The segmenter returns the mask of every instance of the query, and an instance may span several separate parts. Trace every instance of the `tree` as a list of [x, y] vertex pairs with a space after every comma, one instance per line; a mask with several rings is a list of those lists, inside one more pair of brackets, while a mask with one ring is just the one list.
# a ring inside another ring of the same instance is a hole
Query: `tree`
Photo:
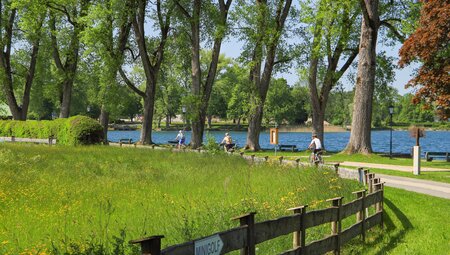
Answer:
[[[371, 141], [371, 134], [372, 112], [376, 70], [376, 48], [378, 36], [378, 32], [381, 26], [385, 27], [389, 32], [387, 38], [391, 35], [400, 41], [404, 41], [404, 35], [400, 32], [402, 27], [400, 23], [402, 16], [408, 16], [408, 12], [403, 11], [404, 2], [397, 3], [391, 0], [381, 2], [378, 0], [359, 0], [363, 18], [362, 19], [359, 49], [359, 56], [354, 99], [353, 108], [351, 131], [349, 142], [345, 150], [348, 153], [359, 153], [368, 154], [372, 152]], [[399, 23], [399, 29], [394, 26], [393, 22]]]
[[419, 87], [413, 99], [414, 103], [422, 102], [429, 107], [435, 105], [442, 119], [450, 118], [450, 43], [450, 1], [435, 0], [425, 1], [422, 0], [423, 5], [421, 11], [419, 26], [416, 30], [404, 43], [400, 50], [400, 67], [403, 67], [415, 61], [420, 61], [422, 64], [415, 77], [406, 84], [406, 87]]
[[[46, 11], [45, 7], [36, 1], [30, 2], [22, 0], [14, 1], [0, 1], [0, 79], [2, 82], [3, 92], [13, 117], [16, 120], [26, 120], [30, 101], [31, 88], [33, 83], [40, 45], [43, 23]], [[22, 94], [22, 98], [18, 99], [16, 96], [15, 89], [20, 87]]]
[[[212, 3], [207, 3], [200, 0], [194, 0], [192, 4], [188, 8], [178, 0], [174, 0], [177, 5], [180, 12], [190, 29], [184, 30], [189, 33], [191, 52], [191, 77], [192, 81], [191, 88], [191, 104], [189, 105], [192, 121], [192, 127], [191, 146], [196, 149], [202, 145], [205, 121], [209, 102], [214, 82], [216, 78], [217, 70], [222, 42], [227, 33], [227, 24], [228, 12], [231, 6], [232, 0], [218, 0], [218, 6]], [[200, 24], [204, 16], [208, 16], [208, 21], [204, 21], [205, 27], [209, 30], [209, 34], [212, 36], [213, 46], [211, 53], [211, 60], [207, 70], [202, 70], [200, 61], [201, 53], [200, 42], [206, 39], [201, 37]], [[203, 77], [206, 72], [206, 76], [203, 81]]]
[[131, 8], [129, 1], [113, 0], [95, 0], [90, 7], [88, 14], [83, 20], [85, 29], [81, 33], [81, 41], [87, 46], [84, 55], [86, 63], [91, 59], [92, 67], [88, 69], [95, 71], [90, 73], [98, 78], [90, 93], [90, 101], [95, 104], [100, 106], [101, 112], [99, 118], [104, 130], [104, 136], [106, 142], [109, 119], [111, 114], [113, 118], [118, 116], [122, 110], [119, 108], [131, 98], [126, 95], [118, 102], [117, 96], [125, 93], [120, 85], [117, 76], [118, 71], [123, 62], [125, 48], [126, 49], [131, 28], [130, 14]]
[[287, 83], [285, 79], [281, 78], [279, 79], [272, 79], [271, 84], [268, 91], [265, 108], [264, 109], [264, 119], [267, 126], [273, 123], [279, 125], [288, 120], [289, 116], [293, 114], [294, 106], [294, 99], [292, 94], [292, 90]]
[[145, 76], [145, 91], [140, 90], [127, 76], [124, 70], [120, 67], [119, 72], [122, 78], [129, 88], [143, 98], [144, 104], [143, 111], [144, 115], [142, 123], [140, 142], [143, 144], [152, 144], [152, 128], [155, 102], [156, 88], [158, 85], [158, 81], [160, 74], [161, 67], [164, 57], [165, 49], [168, 38], [173, 7], [172, 3], [164, 3], [160, 0], [157, 0], [153, 9], [156, 19], [155, 23], [159, 34], [155, 37], [145, 36], [145, 21], [147, 16], [147, 6], [148, 2], [145, 0], [135, 0], [132, 20], [132, 25], [134, 32], [134, 39], [138, 47], [139, 55], [143, 68]]
[[72, 91], [74, 80], [76, 75], [80, 52], [80, 34], [84, 28], [84, 24], [80, 20], [87, 15], [90, 0], [69, 1], [67, 0], [54, 0], [46, 2], [50, 9], [49, 26], [51, 30], [51, 44], [53, 52], [53, 58], [61, 81], [60, 90], [60, 118], [68, 118], [70, 115], [70, 110], [72, 98]]
[[371, 140], [372, 107], [373, 99], [373, 94], [375, 81], [376, 59], [376, 48], [380, 19], [378, 7], [380, 1], [376, 0], [359, 0], [363, 15], [363, 19], [361, 27], [361, 33], [359, 51], [359, 57], [355, 92], [352, 119], [352, 125], [349, 143], [346, 148], [346, 152], [351, 153], [359, 152], [365, 154], [372, 153]]
[[239, 130], [241, 126], [241, 120], [247, 116], [250, 109], [249, 104], [250, 104], [249, 99], [251, 95], [248, 77], [248, 69], [245, 68], [238, 65], [239, 64], [235, 62], [226, 68], [226, 71], [217, 82], [219, 83], [223, 83], [225, 88], [226, 86], [228, 91], [227, 114], [227, 118], [230, 119], [237, 120], [237, 127]]
[[250, 87], [251, 95], [250, 102], [251, 108], [249, 112], [249, 124], [247, 136], [247, 140], [245, 148], [255, 151], [260, 151], [259, 138], [263, 116], [264, 107], [271, 78], [275, 65], [284, 62], [289, 61], [280, 53], [277, 59], [277, 53], [282, 52], [280, 44], [283, 34], [285, 34], [285, 24], [292, 4], [292, 0], [282, 0], [276, 1], [256, 0], [254, 5], [249, 5], [244, 1], [240, 1], [238, 13], [244, 15], [241, 18], [242, 27], [246, 27], [243, 31], [243, 35], [246, 39], [248, 44], [247, 46], [250, 60], [249, 63], [250, 75]]
[[[312, 123], [313, 131], [322, 142], [322, 146], [325, 146], [324, 135], [324, 121], [326, 109], [330, 92], [350, 66], [358, 54], [358, 49], [356, 21], [359, 14], [359, 10], [354, 0], [342, 1], [337, 1], [321, 0], [317, 5], [317, 10], [304, 15], [305, 23], [312, 19], [312, 35], [308, 33], [307, 37], [314, 37], [310, 46], [309, 59], [309, 68], [308, 83], [309, 87], [312, 113]], [[309, 40], [305, 38], [305, 42], [309, 42]], [[306, 7], [302, 9], [308, 10]], [[343, 63], [338, 62], [343, 61]]]

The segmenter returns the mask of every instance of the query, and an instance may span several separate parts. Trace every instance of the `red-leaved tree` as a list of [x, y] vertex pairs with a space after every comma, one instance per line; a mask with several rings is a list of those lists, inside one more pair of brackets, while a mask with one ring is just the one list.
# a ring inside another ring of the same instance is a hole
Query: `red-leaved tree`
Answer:
[[421, 0], [423, 4], [421, 11], [420, 21], [419, 26], [416, 30], [404, 43], [399, 53], [400, 57], [399, 66], [404, 67], [414, 61], [419, 61], [423, 64], [418, 71], [417, 75], [406, 84], [406, 87], [419, 87], [413, 99], [414, 103], [424, 102], [429, 107], [435, 105], [441, 118], [446, 119], [450, 117], [450, 24], [450, 1], [446, 0]]

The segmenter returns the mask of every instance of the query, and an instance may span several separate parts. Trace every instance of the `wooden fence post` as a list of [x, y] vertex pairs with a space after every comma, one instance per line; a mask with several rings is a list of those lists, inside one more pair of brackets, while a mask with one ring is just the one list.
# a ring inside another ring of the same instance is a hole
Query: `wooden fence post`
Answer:
[[255, 161], [255, 154], [252, 154], [251, 157], [251, 162], [254, 163]]
[[295, 160], [297, 164], [297, 169], [300, 165], [300, 158], [299, 158], [295, 159]]
[[247, 214], [246, 214], [233, 218], [233, 220], [238, 220], [238, 218], [240, 222], [240, 226], [247, 226], [247, 246], [244, 248], [240, 250], [240, 254], [243, 255], [255, 255], [255, 234], [254, 225], [255, 223], [254, 216], [257, 212], [251, 212]]
[[278, 160], [279, 160], [279, 164], [281, 165], [283, 161], [283, 158], [285, 157], [281, 156], [280, 156]]
[[53, 143], [53, 136], [51, 136], [53, 135], [49, 136], [48, 141], [49, 146], [51, 146]]
[[264, 156], [265, 162], [267, 162], [269, 157], [270, 156]]
[[338, 197], [330, 199], [326, 200], [332, 202], [332, 206], [337, 208], [337, 221], [331, 222], [331, 229], [332, 235], [336, 236], [336, 243], [335, 245], [336, 249], [334, 250], [334, 254], [339, 255], [340, 253], [340, 243], [341, 223], [341, 211], [342, 201], [343, 197]]
[[11, 136], [11, 142], [15, 142], [15, 136]]
[[384, 208], [383, 208], [384, 190], [384, 183], [378, 182], [380, 183], [378, 183], [374, 185], [375, 191], [376, 192], [380, 191], [381, 193], [381, 197], [382, 197], [381, 201], [376, 203], [375, 205], [375, 209], [376, 213], [381, 213], [381, 219], [380, 226], [382, 229], [384, 224], [383, 220]]
[[162, 235], [158, 235], [160, 236], [153, 236], [145, 238], [134, 240], [129, 241], [130, 244], [140, 244], [141, 246], [141, 254], [144, 255], [160, 255], [161, 253], [161, 239], [165, 237]]
[[358, 199], [361, 199], [362, 204], [361, 209], [356, 215], [356, 223], [362, 222], [361, 223], [361, 238], [364, 243], [365, 239], [365, 227], [366, 223], [365, 208], [365, 202], [366, 190], [363, 190], [359, 191], [353, 192], [354, 195], [355, 193]]
[[287, 209], [294, 212], [294, 214], [300, 214], [300, 222], [299, 231], [294, 232], [293, 235], [293, 247], [294, 249], [300, 247], [305, 247], [306, 244], [305, 239], [306, 241], [305, 223], [304, 225], [306, 210], [308, 206], [309, 205], [305, 205], [297, 207]]
[[367, 176], [368, 191], [369, 195], [371, 193], [373, 193], [373, 179], [375, 175], [374, 173], [367, 173], [366, 177]]
[[335, 163], [337, 164], [334, 164], [335, 172], [337, 174], [339, 174], [339, 168], [340, 164], [339, 163]]

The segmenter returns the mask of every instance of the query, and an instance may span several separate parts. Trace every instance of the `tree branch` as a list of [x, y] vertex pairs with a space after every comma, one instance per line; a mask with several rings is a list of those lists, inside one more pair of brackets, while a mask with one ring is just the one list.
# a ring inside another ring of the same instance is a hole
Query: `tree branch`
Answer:
[[144, 98], [146, 96], [145, 93], [138, 89], [128, 78], [122, 68], [121, 66], [119, 69], [119, 72], [122, 78], [126, 84], [129, 88], [140, 96]]
[[184, 7], [180, 4], [179, 0], [176, 0], [174, 1], [178, 8], [182, 13], [184, 15], [189, 19], [193, 18], [191, 16]]
[[399, 33], [397, 29], [391, 24], [388, 22], [386, 21], [388, 20], [384, 20], [380, 22], [380, 25], [382, 25], [388, 28], [397, 38], [402, 44], [405, 40], [405, 37]]
[[51, 14], [50, 22], [49, 23], [51, 31], [51, 45], [53, 49], [53, 54], [52, 54], [57, 68], [62, 71], [65, 71], [65, 69], [62, 63], [60, 56], [58, 47], [57, 42], [56, 36], [54, 34], [56, 31], [56, 24], [55, 17]]

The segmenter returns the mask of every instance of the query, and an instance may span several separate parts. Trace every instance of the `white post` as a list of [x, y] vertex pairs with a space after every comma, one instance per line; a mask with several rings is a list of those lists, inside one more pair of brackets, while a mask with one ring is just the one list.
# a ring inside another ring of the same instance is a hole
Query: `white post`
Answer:
[[413, 149], [413, 174], [416, 175], [420, 175], [420, 146], [414, 146]]

